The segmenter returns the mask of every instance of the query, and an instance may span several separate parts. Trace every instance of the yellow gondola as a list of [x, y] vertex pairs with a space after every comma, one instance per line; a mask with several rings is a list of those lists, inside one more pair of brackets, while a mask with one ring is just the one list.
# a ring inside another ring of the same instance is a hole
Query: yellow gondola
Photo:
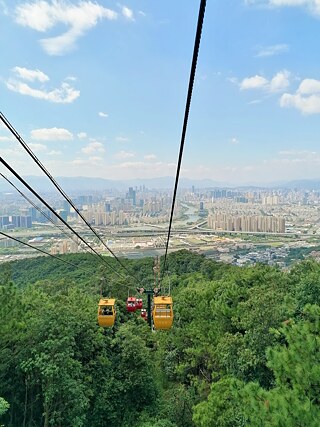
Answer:
[[116, 316], [115, 303], [115, 299], [100, 299], [98, 307], [98, 322], [99, 326], [106, 327], [112, 327], [114, 324]]
[[155, 329], [169, 329], [172, 327], [173, 319], [173, 307], [172, 298], [168, 296], [159, 296], [153, 298], [153, 304], [154, 304], [152, 313], [154, 326]]

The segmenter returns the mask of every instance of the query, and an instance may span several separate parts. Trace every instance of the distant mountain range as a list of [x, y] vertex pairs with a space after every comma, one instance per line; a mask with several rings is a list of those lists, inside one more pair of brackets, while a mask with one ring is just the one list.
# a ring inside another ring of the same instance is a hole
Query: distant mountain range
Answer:
[[[56, 180], [66, 192], [91, 192], [113, 189], [125, 191], [129, 187], [137, 187], [144, 186], [149, 189], [171, 189], [174, 185], [174, 177], [163, 177], [148, 179], [118, 180], [112, 180], [100, 178], [80, 177], [57, 177]], [[291, 188], [311, 190], [320, 190], [320, 179], [305, 180], [297, 180], [285, 182], [277, 182], [264, 184], [250, 183], [243, 185], [236, 185], [224, 182], [220, 182], [209, 179], [197, 180], [181, 178], [179, 184], [179, 188], [192, 188], [193, 185], [196, 189], [207, 188], [236, 188], [240, 189], [267, 188]], [[24, 177], [27, 183], [38, 191], [47, 192], [54, 190], [54, 186], [50, 182], [48, 178], [35, 176], [28, 176]], [[1, 178], [0, 183], [0, 192], [11, 192], [15, 190]], [[9, 178], [20, 188], [22, 188], [21, 184], [12, 178]]]
[[[55, 177], [60, 186], [67, 192], [73, 191], [77, 192], [81, 191], [86, 192], [103, 191], [109, 189], [125, 190], [129, 187], [139, 187], [144, 185], [147, 189], [166, 189], [173, 188], [174, 184], [174, 177], [164, 177], [149, 179], [144, 179], [124, 180], [122, 181], [99, 178], [81, 177]], [[194, 186], [197, 188], [220, 187], [228, 185], [225, 183], [221, 183], [210, 180], [194, 180], [183, 178], [181, 178], [179, 182], [180, 188], [190, 188]], [[38, 191], [42, 191], [47, 192], [51, 191], [55, 188], [48, 178], [44, 177], [30, 176], [25, 176], [24, 178], [27, 183]], [[0, 182], [0, 191], [4, 192], [13, 190], [11, 186], [2, 179]], [[18, 188], [21, 188], [21, 184], [13, 178], [8, 178], [16, 184]]]
[[302, 180], [295, 180], [279, 185], [283, 188], [293, 188], [311, 190], [320, 190], [320, 179], [313, 179], [307, 180], [309, 179], [304, 179]]

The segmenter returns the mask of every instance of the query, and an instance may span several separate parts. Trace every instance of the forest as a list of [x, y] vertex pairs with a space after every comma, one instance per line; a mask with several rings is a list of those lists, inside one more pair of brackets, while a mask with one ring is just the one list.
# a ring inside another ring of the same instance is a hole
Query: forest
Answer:
[[[138, 313], [126, 313], [127, 294], [136, 294], [136, 287], [153, 287], [153, 259], [122, 260], [131, 274], [124, 279], [115, 273], [119, 268], [114, 259], [108, 259], [111, 269], [89, 254], [73, 254], [61, 256], [75, 266], [46, 257], [3, 263], [0, 268], [0, 425], [7, 427], [82, 427], [219, 427], [266, 426], [319, 427], [320, 414], [320, 264], [310, 259], [299, 262], [286, 271], [271, 266], [238, 267], [215, 262], [195, 253], [184, 250], [169, 255], [167, 260], [168, 270], [160, 286], [165, 293], [170, 288], [174, 304], [174, 321], [172, 329], [165, 331], [152, 331]], [[113, 328], [103, 329], [97, 325], [97, 305], [101, 294], [116, 298], [117, 318]]]

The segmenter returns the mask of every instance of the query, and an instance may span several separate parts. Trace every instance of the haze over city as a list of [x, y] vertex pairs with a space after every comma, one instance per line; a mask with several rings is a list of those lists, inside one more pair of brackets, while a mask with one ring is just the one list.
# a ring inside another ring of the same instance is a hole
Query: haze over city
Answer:
[[[194, 1], [128, 2], [124, 4], [113, 1], [82, 2], [2, 1], [0, 14], [2, 62], [0, 88], [1, 110], [54, 176], [76, 176], [99, 177], [116, 180], [173, 176], [175, 172], [191, 58], [198, 4]], [[241, 0], [208, 3], [207, 7], [181, 175], [190, 179], [211, 179], [217, 182], [235, 184], [262, 184], [279, 181], [320, 178], [319, 124], [320, 100], [319, 50], [317, 45], [320, 9], [317, 1]], [[40, 175], [39, 171], [6, 130], [0, 128], [1, 155], [22, 175]]]

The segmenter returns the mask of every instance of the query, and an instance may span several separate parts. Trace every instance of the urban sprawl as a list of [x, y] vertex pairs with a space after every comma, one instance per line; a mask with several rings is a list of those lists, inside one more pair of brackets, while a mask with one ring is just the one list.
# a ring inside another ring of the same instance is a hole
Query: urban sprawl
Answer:
[[[202, 253], [217, 260], [242, 265], [260, 262], [285, 267], [297, 258], [308, 256], [318, 257], [320, 253], [320, 191], [312, 190], [286, 189], [199, 189], [193, 188], [180, 190], [174, 213], [173, 231], [169, 247], [170, 251], [186, 248]], [[172, 193], [168, 190], [149, 189], [144, 186], [131, 187], [124, 191], [117, 190], [93, 191], [88, 194], [72, 193], [72, 200], [85, 219], [95, 228], [114, 252], [121, 256], [135, 257], [162, 255], [165, 244], [172, 200]], [[1, 192], [0, 197], [0, 230], [10, 235], [53, 254], [77, 253], [85, 251], [84, 244], [76, 239], [68, 237], [68, 231], [53, 213], [33, 200], [37, 207], [31, 206], [25, 198], [13, 192]], [[60, 217], [67, 222], [101, 254], [108, 255], [105, 248], [91, 232], [78, 215], [67, 202], [52, 194], [46, 194], [46, 199]], [[13, 240], [2, 236], [0, 243], [0, 262], [40, 255], [29, 247], [25, 247]]]

